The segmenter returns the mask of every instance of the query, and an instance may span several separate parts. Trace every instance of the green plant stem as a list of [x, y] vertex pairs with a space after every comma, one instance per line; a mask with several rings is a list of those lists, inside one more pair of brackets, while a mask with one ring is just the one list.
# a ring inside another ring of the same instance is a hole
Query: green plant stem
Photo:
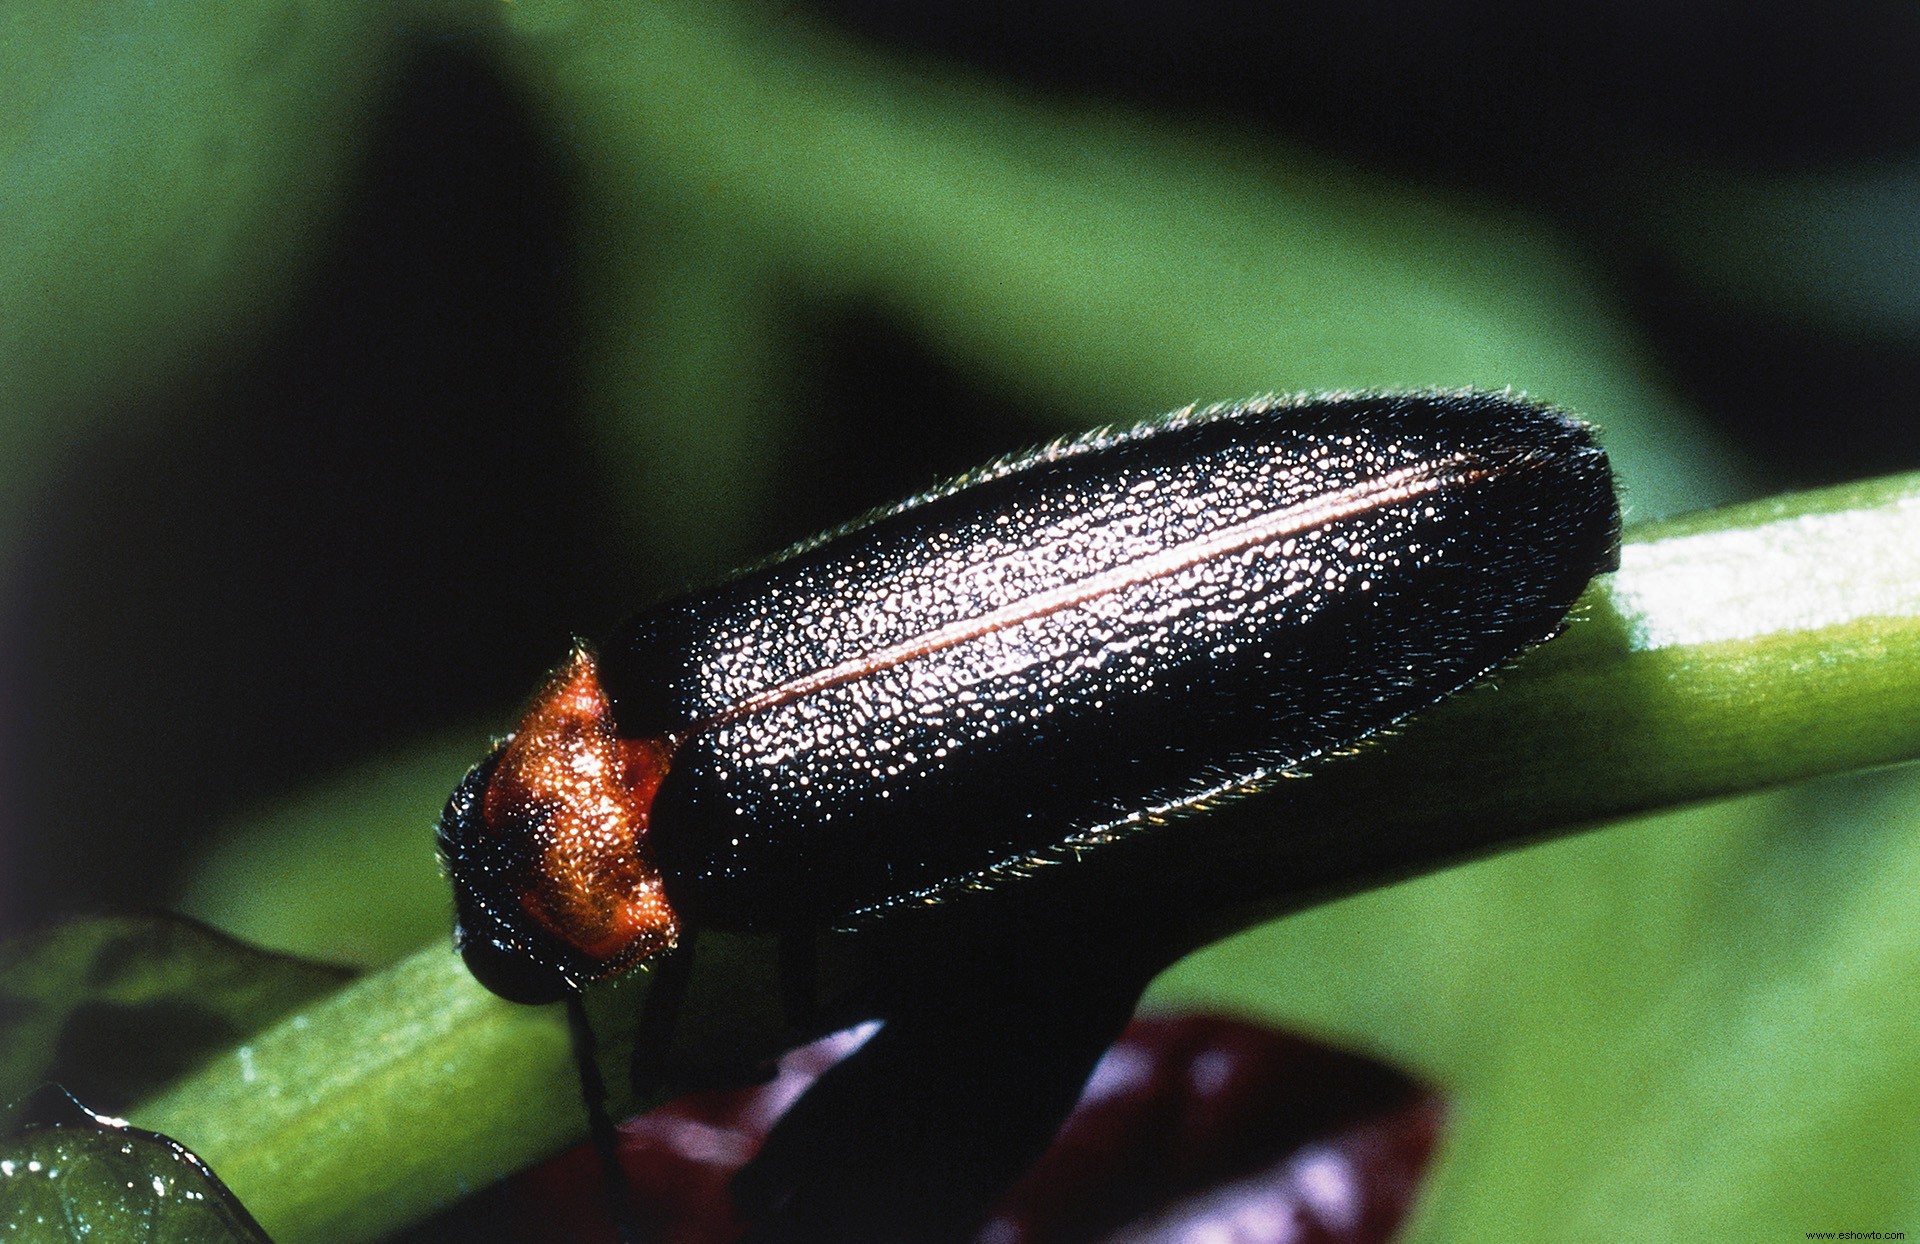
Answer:
[[[1322, 787], [1341, 794], [1340, 835], [1367, 841], [1418, 845], [1403, 872], [1465, 852], [1545, 836], [1621, 814], [1920, 756], [1920, 474], [1779, 498], [1643, 530], [1625, 548], [1620, 572], [1595, 584], [1566, 633], [1487, 686], [1459, 696], [1392, 739], [1234, 811], [1236, 852], [1209, 857], [1214, 871], [1272, 879], [1301, 852], [1300, 809], [1331, 806], [1332, 796], [1303, 796]], [[487, 996], [441, 946], [354, 985], [228, 1054], [132, 1113], [135, 1122], [177, 1138], [205, 1157], [281, 1244], [376, 1238], [585, 1135], [561, 1010], [516, 1008]], [[1297, 880], [1273, 880], [1276, 906], [1300, 905]], [[733, 1039], [750, 1048], [758, 1018], [737, 1016]], [[1284, 809], [1256, 834], [1263, 807]], [[1205, 831], [1205, 818], [1162, 835]]]
[[229, 1052], [137, 1112], [199, 1153], [221, 1174], [276, 1242], [373, 1239], [482, 1187], [585, 1134], [562, 1010], [511, 1006], [479, 988], [447, 945], [440, 944], [355, 984]]
[[[1261, 801], [1227, 808], [1206, 843], [1204, 874], [1187, 892], [1219, 908], [1239, 901], [1270, 914], [1485, 852], [1652, 810], [1920, 757], [1920, 476], [1910, 474], [1778, 498], [1641, 528], [1623, 549], [1620, 572], [1597, 580], [1576, 607], [1567, 632], [1497, 678], [1473, 687], [1352, 755], [1317, 762], [1310, 781], [1282, 783], [1272, 801], [1286, 809], [1278, 816]], [[1153, 859], [1150, 843], [1142, 867], [1168, 870], [1162, 884], [1179, 884], [1193, 850]], [[1227, 923], [1246, 924], [1245, 911], [1232, 910]]]

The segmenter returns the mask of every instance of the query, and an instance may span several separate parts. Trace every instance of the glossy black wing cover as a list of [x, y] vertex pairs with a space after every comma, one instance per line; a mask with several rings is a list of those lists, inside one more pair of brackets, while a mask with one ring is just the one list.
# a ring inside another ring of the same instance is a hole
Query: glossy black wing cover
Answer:
[[1553, 633], [1590, 577], [1614, 564], [1620, 523], [1608, 463], [1583, 424], [1561, 413], [1497, 394], [1440, 394], [1261, 403], [1184, 413], [1136, 429], [1101, 433], [1006, 462], [854, 526], [722, 586], [668, 602], [627, 624], [601, 655], [620, 733], [681, 740], [653, 808], [654, 844], [673, 899], [694, 921], [721, 927], [790, 927], [929, 896], [1079, 843], [1101, 840], [1351, 744], [1463, 686]]

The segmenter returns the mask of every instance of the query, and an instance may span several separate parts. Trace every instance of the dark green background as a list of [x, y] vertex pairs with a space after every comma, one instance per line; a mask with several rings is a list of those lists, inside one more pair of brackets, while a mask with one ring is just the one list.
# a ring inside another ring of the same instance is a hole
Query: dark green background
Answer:
[[[129, 2], [32, 3], [0, 13], [0, 902], [9, 928], [95, 907], [177, 905], [271, 945], [377, 965], [442, 933], [447, 915], [426, 829], [456, 775], [575, 633], [596, 634], [644, 602], [982, 460], [1061, 432], [1254, 391], [1510, 383], [1594, 417], [1617, 456], [1634, 518], [1919, 462], [1920, 11], [1890, 2], [1819, 10], [1698, 4], [1198, 6], [653, 3], [223, 3], [189, 15]], [[1886, 1047], [1904, 908], [1875, 900], [1920, 830], [1910, 778], [1888, 776], [1694, 812], [1337, 906], [1191, 970], [1188, 990], [1376, 1046], [1472, 1093], [1431, 1238], [1485, 1239], [1491, 1222], [1584, 1238], [1627, 1230], [1916, 1228], [1912, 1065]], [[1857, 978], [1869, 1037], [1822, 1036], [1820, 982]], [[1798, 1099], [1830, 1083], [1842, 1107], [1821, 1112]], [[1498, 979], [1501, 1007], [1466, 985]]]

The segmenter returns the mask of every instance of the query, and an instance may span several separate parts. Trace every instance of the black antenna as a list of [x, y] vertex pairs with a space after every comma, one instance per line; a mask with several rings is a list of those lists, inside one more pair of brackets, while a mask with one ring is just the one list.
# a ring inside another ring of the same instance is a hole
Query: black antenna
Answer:
[[642, 1244], [628, 1183], [618, 1159], [617, 1130], [607, 1110], [605, 1085], [598, 1062], [596, 1043], [581, 995], [578, 991], [569, 991], [566, 999], [574, 1051], [593, 1145], [600, 1162], [610, 1215], [620, 1244]]

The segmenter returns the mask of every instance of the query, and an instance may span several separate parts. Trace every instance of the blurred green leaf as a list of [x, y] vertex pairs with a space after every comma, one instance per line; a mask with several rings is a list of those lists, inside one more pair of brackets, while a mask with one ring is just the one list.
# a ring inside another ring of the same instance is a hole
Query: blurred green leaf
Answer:
[[16, 1100], [42, 1081], [58, 1081], [103, 1109], [121, 1109], [251, 1034], [272, 1025], [306, 1002], [334, 991], [351, 976], [344, 969], [263, 953], [179, 917], [127, 917], [80, 918], [0, 945], [0, 1101]]
[[266, 1235], [205, 1165], [176, 1142], [88, 1111], [64, 1091], [51, 1087], [0, 1113], [0, 1235], [13, 1244], [67, 1244], [74, 1240], [96, 1239], [123, 1244], [268, 1244]]
[[[1113, 110], [1034, 103], [958, 75], [907, 71], [797, 22], [769, 24], [749, 6], [660, 0], [640, 6], [526, 0], [511, 7], [501, 55], [537, 85], [577, 146], [585, 230], [596, 410], [618, 434], [610, 496], [663, 536], [729, 530], [735, 494], [685, 483], [713, 478], [715, 436], [773, 388], [765, 367], [782, 356], [768, 294], [786, 288], [789, 306], [875, 300], [987, 383], [1067, 410], [1077, 422], [1126, 421], [1185, 403], [1272, 391], [1513, 385], [1596, 419], [1636, 506], [1658, 514], [1727, 498], [1736, 455], [1688, 433], [1645, 348], [1602, 294], [1610, 282], [1560, 238], [1522, 213], [1421, 191], [1285, 144]], [[754, 497], [776, 464], [753, 435], [730, 435], [722, 455]], [[651, 264], [673, 284], [666, 296], [640, 270]], [[687, 361], [709, 371], [689, 386]]]
[[[255, 331], [300, 276], [325, 234], [367, 135], [371, 110], [404, 55], [413, 26], [403, 6], [235, 0], [187, 9], [123, 0], [19, 0], [0, 8], [0, 261], [0, 484], [0, 554], [17, 540], [36, 487], [103, 419], [211, 364], [208, 356]], [[449, 7], [413, 4], [422, 13]]]
[[1910, 345], [1920, 340], [1920, 251], [1913, 242], [1920, 225], [1920, 157], [1861, 166], [1768, 176], [1692, 167], [1662, 170], [1660, 177], [1630, 179], [1629, 205], [1664, 258], [1703, 288], [1748, 312], [1835, 331], [1849, 338]]
[[312, 793], [242, 816], [222, 831], [220, 843], [187, 878], [177, 898], [178, 909], [257, 946], [313, 958], [370, 966], [390, 963], [451, 928], [451, 898], [434, 853], [431, 832], [434, 812], [462, 775], [486, 749], [487, 735], [476, 731], [399, 753], [338, 777]]

